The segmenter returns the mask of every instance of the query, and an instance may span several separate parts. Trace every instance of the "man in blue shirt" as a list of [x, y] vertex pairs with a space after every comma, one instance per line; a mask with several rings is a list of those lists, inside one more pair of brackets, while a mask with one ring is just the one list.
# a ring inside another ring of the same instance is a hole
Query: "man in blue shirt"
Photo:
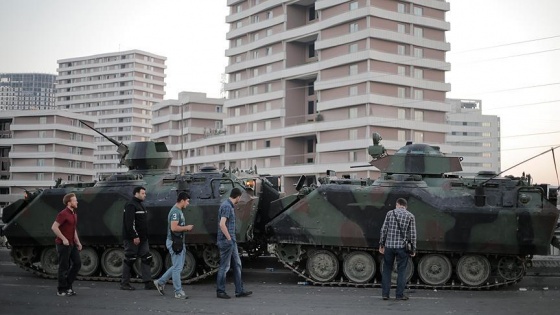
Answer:
[[181, 252], [177, 253], [173, 250], [171, 232], [183, 239], [184, 239], [183, 232], [191, 231], [193, 229], [193, 225], [185, 225], [185, 218], [182, 210], [188, 206], [190, 201], [190, 196], [185, 192], [180, 192], [177, 197], [177, 202], [171, 209], [168, 215], [168, 224], [166, 246], [170, 254], [172, 265], [158, 280], [154, 280], [154, 284], [159, 293], [162, 295], [164, 294], [164, 286], [167, 281], [172, 278], [173, 285], [176, 299], [184, 299], [188, 298], [182, 288], [181, 283], [181, 273], [184, 265], [186, 250], [184, 244]]
[[382, 282], [382, 299], [388, 301], [391, 283], [391, 275], [393, 268], [395, 256], [397, 260], [397, 277], [396, 300], [408, 300], [408, 297], [404, 295], [404, 291], [406, 283], [405, 272], [408, 260], [408, 255], [405, 250], [405, 238], [411, 241], [413, 252], [409, 255], [415, 257], [416, 241], [416, 232], [415, 219], [414, 215], [407, 210], [407, 202], [403, 197], [396, 200], [396, 209], [389, 211], [386, 216], [385, 220], [381, 229], [380, 243], [379, 252], [384, 255], [383, 263]]
[[240, 200], [242, 193], [239, 188], [233, 188], [228, 199], [221, 204], [218, 217], [219, 223], [217, 235], [217, 245], [220, 251], [220, 266], [217, 275], [217, 298], [227, 299], [231, 298], [225, 291], [226, 274], [232, 264], [234, 273], [235, 297], [246, 297], [252, 294], [252, 291], [244, 291], [243, 284], [241, 277], [241, 271], [242, 267], [237, 245], [236, 240], [235, 214], [234, 207]]

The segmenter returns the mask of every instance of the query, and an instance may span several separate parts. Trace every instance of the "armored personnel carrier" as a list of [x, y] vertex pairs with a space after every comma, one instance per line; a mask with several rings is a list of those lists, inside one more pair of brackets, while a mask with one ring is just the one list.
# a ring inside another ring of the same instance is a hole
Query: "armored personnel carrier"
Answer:
[[[62, 199], [65, 194], [75, 192], [78, 200], [78, 231], [83, 247], [81, 253], [82, 267], [79, 273], [79, 279], [118, 281], [121, 277], [124, 254], [122, 248], [122, 220], [124, 205], [131, 198], [134, 187], [141, 186], [146, 187], [147, 195], [144, 204], [148, 210], [150, 250], [152, 254], [151, 273], [155, 278], [171, 264], [169, 255], [165, 247], [165, 240], [167, 233], [167, 214], [175, 203], [178, 192], [186, 191], [191, 195], [190, 204], [184, 211], [187, 223], [195, 226], [186, 236], [188, 250], [182, 275], [183, 282], [193, 282], [216, 273], [219, 263], [219, 251], [215, 245], [218, 222], [218, 209], [222, 201], [229, 197], [229, 191], [234, 187], [240, 187], [243, 194], [236, 208], [237, 238], [240, 247], [252, 255], [258, 255], [266, 250], [265, 237], [258, 235], [264, 233], [264, 225], [271, 219], [265, 211], [258, 213], [257, 209], [263, 201], [269, 202], [279, 198], [278, 189], [266, 177], [251, 173], [243, 173], [223, 170], [219, 171], [212, 167], [203, 168], [200, 172], [177, 175], [168, 170], [173, 157], [163, 142], [134, 142], [124, 145], [100, 133], [117, 146], [122, 163], [128, 167], [128, 171], [94, 183], [82, 183], [63, 185], [27, 194], [26, 198], [16, 201], [4, 209], [3, 216], [4, 225], [3, 234], [7, 237], [14, 262], [22, 268], [44, 277], [56, 278], [58, 263], [51, 226], [58, 212], [63, 209]], [[133, 269], [137, 274], [141, 267], [137, 262]]]
[[415, 215], [417, 230], [417, 255], [410, 259], [406, 273], [408, 280], [417, 287], [441, 288], [490, 288], [519, 282], [531, 264], [532, 255], [544, 255], [548, 253], [559, 212], [553, 204], [543, 197], [543, 190], [539, 187], [531, 185], [529, 177], [499, 177], [495, 174], [482, 172], [474, 178], [461, 178], [449, 174], [462, 170], [459, 157], [445, 157], [437, 147], [424, 144], [408, 144], [389, 156], [380, 142], [381, 137], [375, 133], [369, 152], [373, 159], [370, 164], [382, 170], [381, 176], [370, 185], [346, 185], [325, 180], [317, 187], [303, 187], [304, 179], [298, 185], [299, 193], [274, 202], [271, 207], [285, 209], [266, 226], [269, 241], [274, 247], [274, 253], [286, 267], [313, 284], [326, 285], [374, 286], [380, 285], [380, 273], [382, 258], [378, 251], [380, 232], [386, 213], [394, 208], [397, 198], [405, 198], [408, 202], [408, 209]]

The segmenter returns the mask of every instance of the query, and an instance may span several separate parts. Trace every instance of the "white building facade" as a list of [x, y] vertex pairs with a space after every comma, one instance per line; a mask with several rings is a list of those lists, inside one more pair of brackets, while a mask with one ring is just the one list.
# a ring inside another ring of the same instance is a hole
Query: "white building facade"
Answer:
[[79, 120], [84, 121], [89, 124], [94, 124], [97, 120], [87, 116], [60, 110], [13, 110], [3, 111], [0, 120], [0, 206], [4, 206], [11, 202], [22, 198], [25, 189], [30, 190], [55, 186], [55, 180], [60, 179], [62, 183], [95, 180], [95, 171], [93, 165], [95, 160], [93, 153], [95, 148], [94, 137], [95, 132], [82, 125]]
[[[95, 128], [115, 140], [126, 144], [132, 141], [144, 141], [149, 140], [152, 126], [151, 121], [151, 110], [153, 105], [162, 101], [164, 97], [166, 57], [139, 50], [117, 52], [58, 60], [58, 69], [56, 103], [58, 108], [95, 117], [96, 121]], [[96, 135], [95, 140], [97, 147], [94, 153], [96, 159], [95, 168], [98, 174], [103, 175], [127, 171], [126, 167], [120, 167], [115, 145], [100, 135]]]

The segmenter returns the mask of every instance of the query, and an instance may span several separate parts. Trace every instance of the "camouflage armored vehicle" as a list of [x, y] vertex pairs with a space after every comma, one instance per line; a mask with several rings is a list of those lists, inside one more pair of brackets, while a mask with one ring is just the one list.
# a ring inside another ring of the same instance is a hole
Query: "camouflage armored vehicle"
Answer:
[[[194, 229], [186, 235], [188, 250], [182, 275], [185, 282], [195, 281], [215, 273], [219, 264], [219, 251], [215, 245], [218, 221], [218, 207], [229, 195], [229, 191], [234, 187], [241, 188], [243, 195], [236, 209], [238, 242], [242, 248], [251, 254], [257, 255], [266, 249], [265, 238], [258, 235], [264, 233], [264, 224], [270, 220], [266, 212], [256, 213], [260, 202], [279, 199], [278, 190], [264, 177], [248, 173], [242, 174], [225, 171], [219, 171], [212, 167], [203, 168], [200, 172], [178, 175], [168, 171], [172, 156], [163, 142], [132, 142], [128, 146], [107, 138], [117, 146], [123, 164], [129, 167], [129, 171], [95, 183], [82, 183], [60, 186], [28, 194], [26, 198], [15, 202], [4, 209], [3, 220], [6, 224], [2, 233], [7, 237], [14, 262], [22, 268], [45, 277], [56, 277], [58, 263], [51, 226], [58, 212], [63, 209], [62, 198], [66, 193], [75, 192], [78, 200], [78, 231], [83, 247], [81, 253], [82, 265], [78, 278], [94, 280], [117, 280], [121, 277], [123, 260], [122, 239], [122, 220], [124, 205], [132, 196], [132, 189], [137, 186], [146, 187], [147, 195], [144, 204], [148, 211], [150, 248], [153, 258], [151, 265], [152, 276], [156, 277], [170, 265], [170, 258], [165, 246], [167, 231], [167, 216], [170, 209], [175, 203], [178, 192], [187, 190], [191, 197], [190, 206], [184, 210], [187, 224], [194, 224]], [[137, 263], [133, 269], [137, 274], [141, 266]]]
[[311, 283], [323, 285], [379, 286], [382, 256], [378, 253], [380, 230], [387, 212], [394, 209], [397, 198], [407, 198], [409, 210], [416, 216], [417, 236], [417, 255], [410, 259], [406, 273], [408, 280], [417, 287], [451, 288], [488, 288], [519, 282], [531, 264], [531, 255], [546, 255], [549, 249], [559, 212], [554, 205], [544, 198], [542, 188], [530, 185], [528, 177], [499, 177], [495, 174], [483, 173], [469, 179], [447, 174], [461, 170], [460, 158], [443, 156], [438, 147], [421, 144], [407, 144], [390, 157], [380, 143], [381, 137], [374, 133], [374, 145], [369, 147], [369, 153], [374, 159], [370, 164], [382, 170], [381, 176], [370, 185], [345, 185], [324, 180], [319, 187], [304, 187], [298, 184], [299, 193], [274, 202], [272, 208], [287, 209], [265, 226], [275, 253], [285, 266]]

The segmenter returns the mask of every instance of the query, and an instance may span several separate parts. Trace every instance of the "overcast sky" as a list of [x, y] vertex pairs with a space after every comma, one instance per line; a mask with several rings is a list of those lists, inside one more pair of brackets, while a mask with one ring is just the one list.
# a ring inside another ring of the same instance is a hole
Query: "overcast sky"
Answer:
[[[226, 1], [218, 0], [15, 0], [0, 0], [0, 72], [42, 72], [56, 74], [57, 60], [134, 49], [140, 49], [167, 57], [166, 99], [176, 99], [180, 91], [204, 92], [210, 97], [221, 97], [221, 81], [227, 61], [225, 57], [227, 27], [225, 20], [228, 10]], [[451, 50], [446, 56], [452, 67], [445, 78], [452, 88], [448, 98], [482, 99], [484, 114], [501, 116], [502, 154], [502, 171], [512, 166], [560, 144], [560, 18], [560, 0], [447, 0], [452, 7], [446, 18], [451, 24], [451, 31], [446, 33], [446, 40], [451, 43]], [[504, 174], [519, 175], [524, 171], [532, 175], [536, 182], [558, 184], [552, 156], [550, 152]], [[560, 148], [554, 152], [560, 165]]]

